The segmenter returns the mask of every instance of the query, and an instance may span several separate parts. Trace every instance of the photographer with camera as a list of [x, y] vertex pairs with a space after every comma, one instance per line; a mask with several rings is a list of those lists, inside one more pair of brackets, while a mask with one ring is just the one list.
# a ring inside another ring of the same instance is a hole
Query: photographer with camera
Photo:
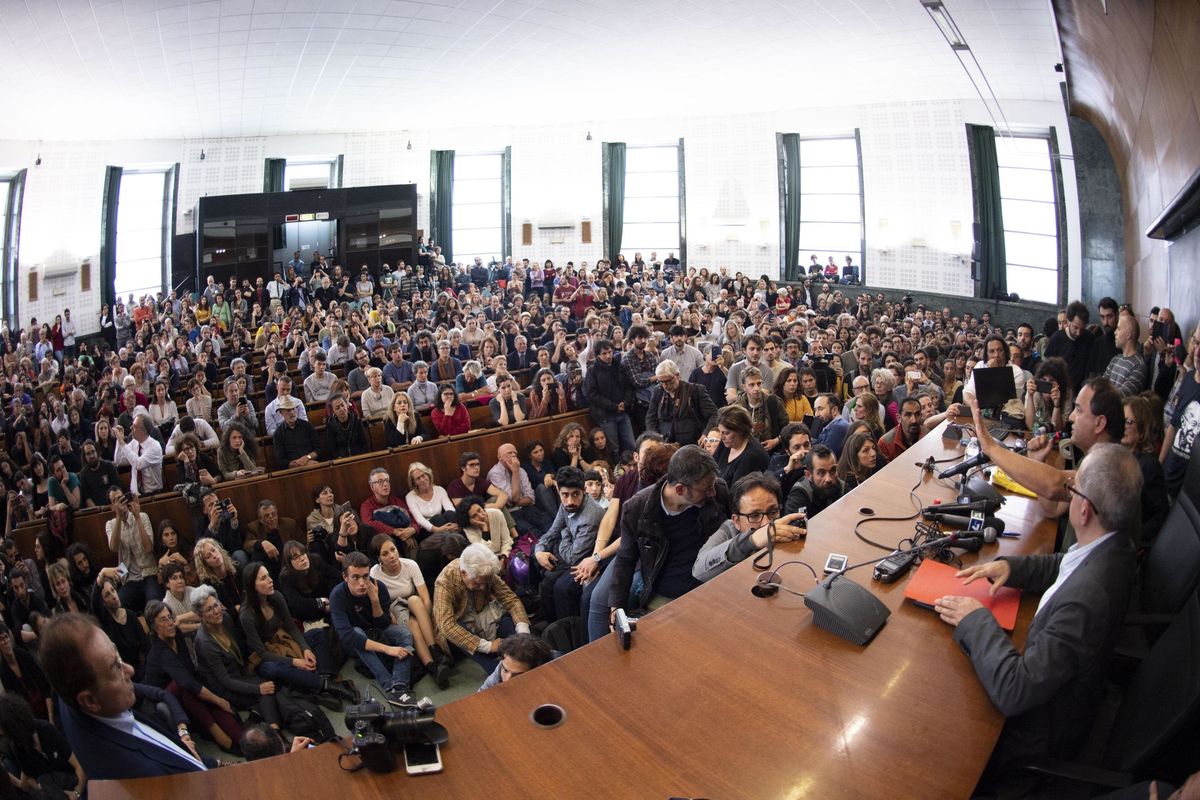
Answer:
[[204, 487], [200, 494], [200, 506], [201, 516], [197, 521], [197, 530], [196, 541], [207, 537], [215, 540], [229, 553], [239, 569], [250, 561], [243, 546], [243, 533], [240, 528], [237, 508], [227, 499], [221, 499], [210, 487]]
[[332, 623], [346, 655], [351, 653], [370, 670], [389, 703], [398, 706], [414, 705], [415, 699], [408, 691], [413, 641], [408, 629], [392, 622], [390, 612], [391, 600], [386, 586], [370, 578], [370, 559], [358, 551], [347, 554], [342, 563], [343, 582], [333, 589], [329, 599]]
[[140, 413], [134, 417], [130, 431], [130, 439], [126, 441], [125, 430], [119, 425], [111, 427], [116, 442], [114, 464], [118, 466], [124, 463], [129, 464], [131, 469], [131, 480], [130, 491], [134, 494], [147, 495], [161, 491], [163, 487], [162, 474], [163, 450], [162, 445], [151, 436], [152, 422], [148, 414]]
[[125, 570], [125, 582], [119, 592], [123, 606], [138, 611], [150, 600], [162, 599], [162, 589], [157, 579], [158, 569], [152, 537], [152, 525], [148, 515], [141, 511], [140, 500], [136, 495], [130, 495], [118, 486], [111, 486], [109, 492], [109, 500], [114, 516], [105, 525], [106, 537], [110, 550], [118, 555], [119, 563]]

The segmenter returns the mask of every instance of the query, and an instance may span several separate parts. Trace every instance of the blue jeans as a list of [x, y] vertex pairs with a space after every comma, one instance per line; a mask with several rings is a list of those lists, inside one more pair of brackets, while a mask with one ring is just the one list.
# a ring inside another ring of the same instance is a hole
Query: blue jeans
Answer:
[[635, 449], [635, 440], [632, 423], [628, 413], [619, 413], [600, 423], [600, 427], [604, 430], [610, 450], [616, 446], [618, 458], [621, 453]]
[[[615, 559], [615, 555], [606, 562], [599, 577], [583, 589], [580, 604], [580, 610], [587, 626], [589, 642], [594, 641], [610, 632], [609, 623], [610, 612], [609, 597], [612, 579], [612, 564]], [[635, 572], [631, 583], [630, 598], [639, 597], [643, 587], [639, 568]]]
[[[498, 666], [501, 658], [495, 653], [484, 653], [478, 652], [468, 653], [456, 645], [451, 644], [452, 650], [466, 654], [484, 669], [485, 674], [490, 675]], [[506, 613], [499, 621], [497, 629], [496, 638], [503, 639], [516, 633], [516, 627], [510, 615]]]
[[318, 693], [322, 689], [323, 681], [321, 674], [297, 668], [290, 661], [276, 660], [264, 660], [259, 666], [256, 671], [259, 676], [271, 681], [310, 693]]
[[[390, 658], [379, 653], [360, 649], [355, 652], [355, 656], [366, 665], [381, 688], [386, 692], [397, 690], [405, 691], [409, 688], [410, 666], [412, 655], [405, 658]], [[413, 641], [410, 631], [393, 623], [375, 635], [375, 640], [391, 646], [398, 645], [413, 652]], [[389, 658], [391, 662], [390, 670], [384, 660]]]

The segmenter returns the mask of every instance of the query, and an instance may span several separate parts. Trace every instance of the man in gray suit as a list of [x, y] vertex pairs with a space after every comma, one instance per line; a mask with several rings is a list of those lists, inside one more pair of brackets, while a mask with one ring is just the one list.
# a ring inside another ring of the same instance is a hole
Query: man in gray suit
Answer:
[[1139, 496], [1142, 479], [1136, 458], [1120, 444], [1105, 443], [1094, 446], [1077, 472], [1063, 484], [1070, 497], [1068, 512], [1078, 540], [1066, 553], [1003, 558], [969, 567], [957, 573], [968, 584], [983, 577], [990, 581], [992, 595], [1004, 585], [1042, 594], [1022, 651], [1018, 650], [990, 612], [972, 597], [946, 596], [935, 603], [942, 620], [955, 627], [954, 638], [967, 654], [991, 701], [1008, 719], [978, 789], [988, 796], [1023, 796], [1029, 789], [1026, 777], [1012, 766], [1019, 760], [1033, 756], [1068, 757], [1075, 754], [1084, 741], [1104, 693], [1106, 670], [1115, 635], [1125, 614], [1135, 570], [1135, 557], [1128, 532], [1140, 513], [1138, 503], [1128, 501]]

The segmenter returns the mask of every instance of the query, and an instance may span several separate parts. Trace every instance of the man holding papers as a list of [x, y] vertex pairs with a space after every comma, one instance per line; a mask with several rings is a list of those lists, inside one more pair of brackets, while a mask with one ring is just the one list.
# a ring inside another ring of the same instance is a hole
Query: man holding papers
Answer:
[[1031, 789], [1024, 774], [1012, 768], [1018, 760], [1033, 756], [1072, 757], [1082, 745], [1103, 695], [1106, 670], [1115, 635], [1125, 613], [1135, 570], [1135, 555], [1127, 533], [1139, 514], [1138, 504], [1128, 502], [1141, 491], [1141, 474], [1136, 459], [1121, 445], [1107, 443], [1094, 446], [1077, 472], [1062, 483], [1070, 498], [1068, 512], [1078, 540], [1066, 553], [1017, 557], [975, 565], [957, 573], [968, 584], [983, 577], [990, 581], [992, 594], [1005, 585], [1042, 595], [1027, 636], [1024, 652], [1018, 651], [992, 615], [974, 597], [942, 596], [934, 605], [942, 620], [955, 627], [954, 638], [967, 654], [992, 702], [1008, 719], [977, 791], [986, 796], [1019, 796]]

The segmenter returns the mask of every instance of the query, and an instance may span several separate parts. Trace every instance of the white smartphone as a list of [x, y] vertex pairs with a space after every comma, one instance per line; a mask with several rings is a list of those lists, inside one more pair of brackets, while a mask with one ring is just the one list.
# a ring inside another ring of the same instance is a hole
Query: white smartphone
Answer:
[[841, 572], [846, 568], [848, 559], [845, 555], [837, 554], [833, 553], [828, 556], [823, 570], [825, 574], [831, 574]]
[[439, 747], [435, 744], [421, 744], [409, 743], [404, 745], [405, 763], [407, 774], [414, 775], [441, 772], [443, 768]]

